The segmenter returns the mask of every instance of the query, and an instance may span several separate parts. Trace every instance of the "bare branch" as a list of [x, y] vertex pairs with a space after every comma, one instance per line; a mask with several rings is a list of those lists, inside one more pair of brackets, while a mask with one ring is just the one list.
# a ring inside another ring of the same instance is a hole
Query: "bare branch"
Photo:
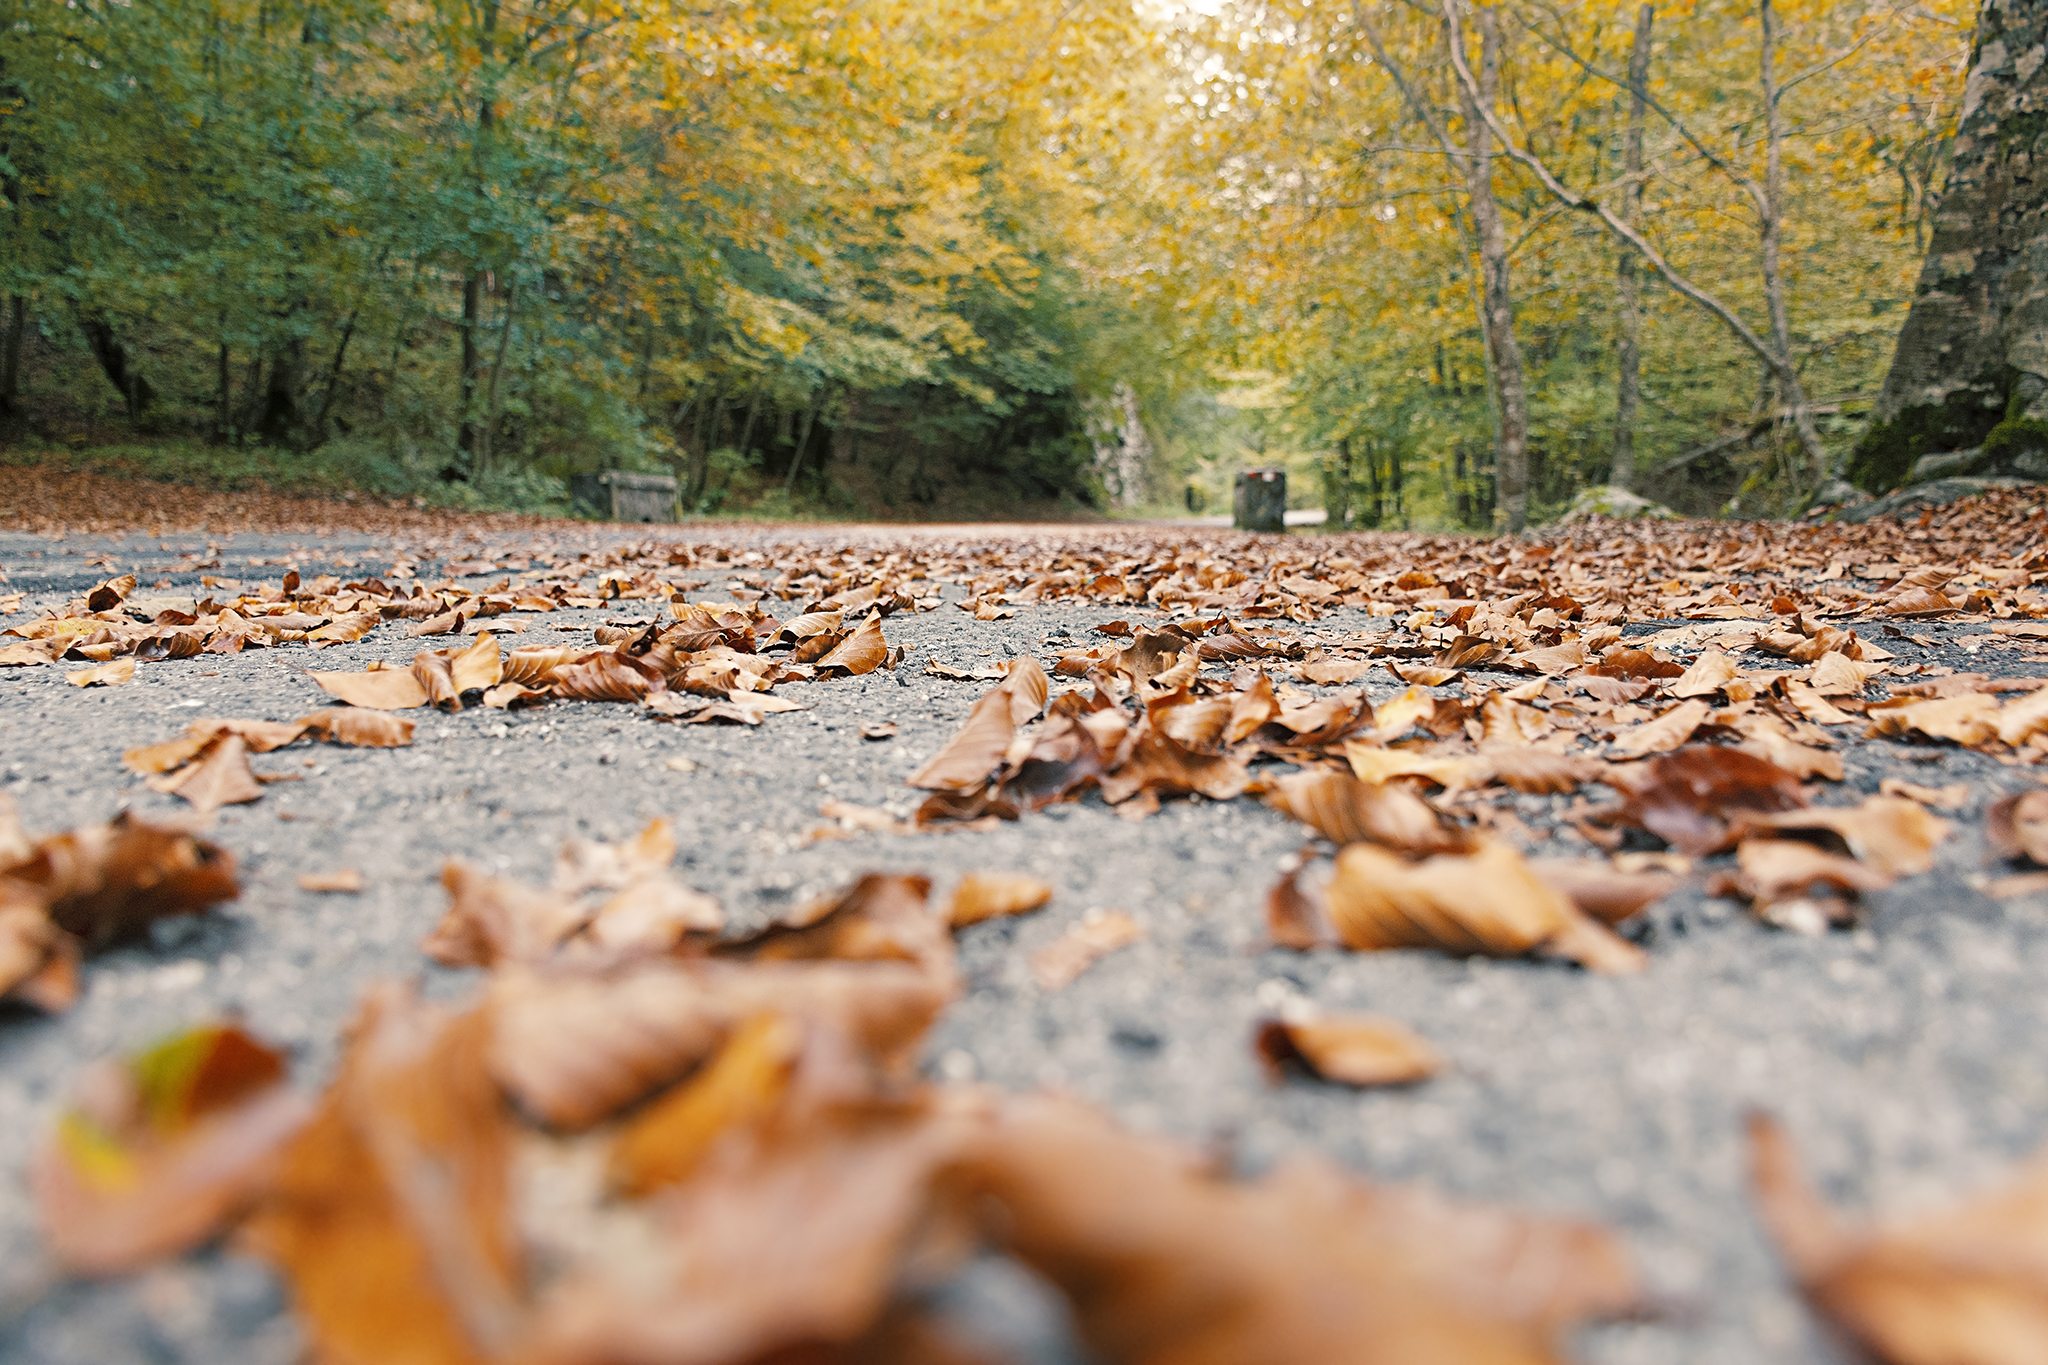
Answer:
[[1480, 99], [1479, 87], [1464, 57], [1462, 34], [1458, 23], [1457, 0], [1442, 0], [1443, 11], [1451, 28], [1450, 59], [1477, 112], [1512, 157], [1529, 169], [1543, 187], [1568, 207], [1595, 214], [1611, 234], [1635, 249], [1673, 290], [1715, 316], [1776, 375], [1785, 376], [1791, 371], [1789, 360], [1782, 358], [1726, 304], [1679, 273], [1642, 234], [1630, 226], [1603, 204], [1565, 187], [1541, 160], [1514, 141], [1494, 110]]

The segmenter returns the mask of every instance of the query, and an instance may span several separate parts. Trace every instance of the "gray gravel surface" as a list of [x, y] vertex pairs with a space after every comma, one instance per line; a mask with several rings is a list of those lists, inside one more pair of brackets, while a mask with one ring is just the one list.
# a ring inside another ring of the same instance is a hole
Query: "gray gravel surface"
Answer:
[[[912, 807], [904, 776], [943, 742], [987, 685], [925, 676], [927, 660], [970, 667], [1088, 635], [1089, 626], [1131, 610], [1020, 607], [1012, 620], [980, 624], [950, 607], [885, 623], [910, 657], [896, 672], [784, 691], [811, 707], [752, 728], [660, 724], [615, 704], [558, 704], [522, 713], [417, 711], [417, 745], [396, 751], [288, 748], [254, 763], [298, 778], [219, 815], [214, 835], [242, 860], [241, 900], [89, 962], [79, 1006], [60, 1018], [0, 1012], [0, 1362], [292, 1362], [303, 1348], [278, 1284], [259, 1263], [211, 1252], [109, 1286], [53, 1282], [40, 1259], [24, 1171], [83, 1065], [226, 1010], [295, 1051], [295, 1076], [315, 1087], [335, 1064], [338, 1033], [369, 981], [422, 974], [433, 994], [460, 995], [476, 975], [433, 968], [417, 947], [444, 907], [438, 873], [455, 856], [540, 882], [565, 839], [627, 837], [656, 815], [675, 820], [684, 875], [750, 923], [870, 869], [924, 870], [943, 893], [963, 871], [1031, 871], [1059, 888], [1047, 911], [967, 930], [960, 945], [971, 988], [935, 1030], [928, 1062], [939, 1075], [1078, 1092], [1139, 1129], [1231, 1144], [1248, 1172], [1294, 1150], [1323, 1151], [1376, 1180], [1425, 1181], [1453, 1195], [1593, 1218], [1622, 1230], [1670, 1315], [1584, 1333], [1578, 1353], [1592, 1362], [1793, 1362], [1835, 1358], [1785, 1284], [1746, 1199], [1738, 1136], [1743, 1109], [1760, 1103], [1785, 1117], [1831, 1197], [1862, 1208], [1921, 1209], [1977, 1187], [2048, 1138], [2048, 898], [1989, 901], [1965, 880], [1982, 866], [1981, 807], [2032, 779], [1971, 751], [1874, 743], [1849, 749], [1850, 778], [1828, 801], [1860, 800], [1886, 775], [1972, 788], [1936, 871], [1869, 897], [1866, 927], [1813, 940], [1770, 930], [1688, 886], [1647, 917], [1648, 970], [1636, 978], [1598, 978], [1556, 963], [1451, 960], [1428, 953], [1261, 952], [1261, 900], [1280, 863], [1304, 844], [1298, 825], [1254, 803], [1175, 802], [1138, 824], [1089, 799], [986, 832], [806, 841], [823, 799]], [[56, 668], [0, 669], [0, 767], [31, 832], [181, 808], [123, 770], [121, 750], [176, 735], [194, 714], [289, 719], [321, 703], [300, 648], [147, 665], [121, 688], [78, 690]], [[1268, 1086], [1247, 1047], [1254, 1020], [1294, 997], [1406, 1020], [1448, 1056], [1448, 1074], [1415, 1089], [1359, 1093], [1300, 1080]], [[206, 540], [57, 541], [0, 535], [0, 565], [34, 608], [123, 568], [187, 588]], [[955, 1294], [956, 1310], [1039, 1363], [1074, 1358], [1033, 1286], [990, 1270]], [[1127, 910], [1148, 934], [1056, 994], [1035, 987], [1023, 960], [1095, 906]], [[222, 572], [275, 579], [278, 566], [232, 568], [251, 557], [377, 571], [393, 550], [369, 540], [246, 538], [219, 544]], [[416, 644], [390, 629], [318, 656], [324, 669], [409, 657]], [[305, 894], [297, 875], [349, 866], [368, 879], [362, 895]], [[554, 629], [609, 613], [538, 615], [524, 640], [588, 639]], [[1981, 672], [2028, 671], [1942, 647], [1925, 656]], [[895, 720], [894, 741], [861, 741], [860, 723]], [[1362, 614], [1338, 613], [1323, 628], [1362, 627]], [[1532, 825], [1552, 801], [1520, 797]]]

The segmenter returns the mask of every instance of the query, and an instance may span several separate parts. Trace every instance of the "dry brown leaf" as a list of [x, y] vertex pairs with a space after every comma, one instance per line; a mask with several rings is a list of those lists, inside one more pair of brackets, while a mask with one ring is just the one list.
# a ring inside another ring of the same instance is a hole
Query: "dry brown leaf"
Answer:
[[963, 725], [943, 748], [906, 780], [910, 786], [946, 792], [972, 792], [982, 787], [1002, 762], [1015, 735], [1011, 695], [1000, 686], [977, 700]]
[[955, 887], [949, 906], [948, 921], [955, 930], [991, 918], [1017, 915], [1035, 910], [1048, 903], [1054, 894], [1053, 885], [1040, 879], [1020, 874], [985, 874], [969, 873]]
[[1521, 956], [1539, 951], [1576, 960], [1595, 972], [1622, 973], [1640, 971], [1645, 962], [1641, 951], [1577, 910], [1570, 900], [1538, 878], [1521, 856], [1505, 844], [1487, 841], [1468, 854], [1444, 854], [1413, 864], [1369, 844], [1353, 844], [1338, 853], [1337, 874], [1327, 891], [1330, 918], [1343, 942], [1356, 949], [1433, 948], [1459, 955]]
[[412, 744], [416, 723], [412, 720], [362, 708], [322, 708], [300, 718], [295, 724], [318, 735], [329, 742], [358, 747], [404, 747]]
[[504, 961], [531, 962], [546, 957], [586, 921], [588, 914], [572, 893], [540, 889], [490, 875], [466, 861], [452, 860], [443, 868], [442, 881], [452, 899], [441, 920], [421, 945], [422, 951], [446, 967], [494, 966]]
[[169, 775], [149, 780], [154, 789], [181, 797], [202, 814], [210, 814], [224, 805], [252, 802], [262, 797], [262, 789], [249, 765], [246, 744], [240, 736], [231, 733], [217, 736], [195, 761]]
[[1336, 686], [1353, 684], [1362, 680], [1373, 672], [1376, 666], [1372, 661], [1327, 658], [1309, 662], [1303, 666], [1302, 675], [1306, 681], [1320, 685]]
[[83, 687], [120, 685], [132, 681], [135, 673], [136, 664], [134, 658], [121, 658], [87, 669], [66, 674], [66, 680], [74, 686]]
[[1364, 783], [1347, 773], [1317, 769], [1280, 778], [1267, 798], [1268, 804], [1290, 815], [1339, 845], [1370, 841], [1412, 856], [1465, 849], [1471, 844], [1467, 833], [1446, 823], [1430, 806], [1402, 788]]
[[133, 1057], [98, 1065], [88, 1074], [33, 1168], [32, 1182], [46, 1242], [67, 1271], [87, 1275], [120, 1274], [210, 1240], [256, 1198], [271, 1174], [277, 1153], [310, 1114], [311, 1104], [284, 1086], [285, 1057], [232, 1025], [213, 1025], [174, 1035]]
[[366, 672], [308, 672], [309, 676], [327, 693], [352, 706], [385, 711], [410, 709], [426, 705], [428, 698], [427, 690], [409, 669], [380, 669]]
[[1004, 1247], [1067, 1293], [1090, 1358], [1136, 1365], [1230, 1365], [1251, 1361], [1359, 1365], [1559, 1365], [1558, 1335], [1581, 1319], [1640, 1309], [1641, 1292], [1615, 1237], [1596, 1227], [1450, 1203], [1427, 1191], [1361, 1184], [1319, 1159], [1294, 1159], [1255, 1185], [1231, 1182], [1180, 1147], [1120, 1132], [1074, 1101], [1034, 1096], [1006, 1103], [954, 1172], [965, 1196], [984, 1208]]
[[582, 652], [571, 647], [546, 647], [512, 650], [501, 660], [501, 685], [517, 684], [542, 689], [552, 681], [558, 669], [575, 661]]
[[181, 829], [155, 826], [133, 819], [125, 812], [106, 825], [87, 827], [39, 840], [28, 857], [0, 869], [0, 907], [26, 906], [43, 910], [56, 925], [90, 947], [100, 947], [140, 932], [158, 918], [199, 913], [239, 894], [232, 854]]
[[585, 1128], [687, 1074], [714, 1052], [738, 1023], [768, 1011], [819, 1021], [886, 1072], [907, 1066], [932, 1021], [957, 993], [957, 983], [916, 964], [898, 961], [687, 962], [656, 958], [601, 972], [508, 969], [493, 974], [489, 994], [496, 1031], [490, 1062], [501, 1086], [527, 1113], [556, 1128]]
[[1780, 684], [1785, 696], [1805, 718], [1819, 725], [1849, 724], [1857, 717], [1835, 707], [1821, 694], [1806, 684], [1786, 678]]
[[541, 705], [552, 695], [546, 689], [534, 688], [518, 682], [505, 682], [485, 690], [480, 700], [484, 707], [494, 709], [517, 709]]
[[1987, 843], [1995, 856], [2010, 859], [2023, 857], [2048, 868], [2048, 790], [2035, 790], [2005, 796], [1986, 809], [1985, 833]]
[[219, 731], [210, 725], [204, 726], [194, 725], [185, 735], [159, 744], [129, 749], [123, 753], [123, 763], [134, 772], [147, 775], [163, 774], [181, 768], [207, 748]]
[[1229, 755], [1207, 755], [1192, 753], [1143, 724], [1121, 765], [1097, 779], [1104, 799], [1114, 806], [1142, 793], [1175, 795], [1195, 793], [1218, 801], [1235, 799], [1249, 785], [1250, 775], [1244, 759]]
[[1333, 1014], [1300, 1021], [1268, 1019], [1256, 1026], [1255, 1049], [1273, 1079], [1279, 1079], [1290, 1064], [1302, 1067], [1320, 1079], [1360, 1087], [1414, 1084], [1435, 1075], [1441, 1067], [1440, 1059], [1421, 1037], [1395, 1021], [1369, 1015]]
[[1482, 753], [1481, 762], [1490, 769], [1495, 780], [1519, 792], [1541, 794], [1562, 794], [1574, 791], [1584, 782], [1596, 780], [1606, 771], [1603, 764], [1591, 759], [1529, 747], [1502, 748], [1489, 746]]
[[1750, 813], [1768, 814], [1804, 807], [1807, 795], [1792, 774], [1757, 756], [1735, 749], [1696, 745], [1652, 760], [1631, 788], [1618, 819], [1657, 835], [1678, 851], [1695, 858], [1724, 850], [1735, 842], [1737, 824]]
[[50, 656], [34, 645], [24, 642], [0, 647], [0, 667], [28, 667], [44, 665], [52, 661]]
[[1952, 783], [1940, 788], [1932, 788], [1894, 778], [1880, 779], [1879, 795], [1904, 797], [1925, 805], [1953, 811], [1961, 809], [1970, 800], [1970, 786], [1966, 783]]
[[1709, 716], [1712, 707], [1706, 702], [1696, 698], [1681, 702], [1653, 720], [1634, 727], [1618, 735], [1614, 745], [1614, 755], [1621, 758], [1638, 758], [1677, 749], [1686, 743]]
[[364, 889], [365, 883], [361, 873], [353, 868], [321, 873], [301, 873], [295, 881], [301, 890], [317, 893], [359, 893]]
[[527, 1338], [520, 1253], [510, 1214], [510, 1132], [484, 1060], [493, 1032], [487, 1008], [452, 1016], [389, 985], [371, 992], [350, 1034], [351, 1044], [317, 1113], [285, 1150], [246, 1233], [248, 1245], [284, 1272], [317, 1359], [342, 1362], [414, 1361], [445, 1365], [503, 1359]]
[[1995, 718], [1998, 738], [2005, 744], [2017, 748], [2031, 738], [2048, 732], [2048, 688], [2042, 688], [2005, 706]]
[[836, 958], [851, 961], [912, 961], [949, 980], [954, 975], [954, 947], [942, 917], [928, 905], [929, 880], [921, 876], [869, 873], [839, 893], [814, 900], [771, 926], [747, 937], [717, 944], [713, 951], [721, 957], [768, 961]]
[[1361, 781], [1375, 785], [1403, 777], [1420, 777], [1440, 787], [1456, 790], [1484, 780], [1491, 766], [1488, 762], [1468, 757], [1434, 755], [1420, 749], [1389, 749], [1371, 741], [1353, 739], [1345, 742], [1344, 753], [1354, 775]]
[[576, 663], [557, 667], [552, 674], [551, 689], [555, 696], [571, 700], [622, 702], [639, 702], [651, 692], [664, 690], [666, 683], [658, 671], [617, 650], [606, 650]]
[[38, 899], [16, 899], [19, 890], [0, 881], [0, 1000], [24, 1004], [46, 1013], [60, 1013], [75, 1003], [78, 991], [78, 963], [83, 951], [78, 939], [54, 923]]
[[1671, 683], [1668, 690], [1671, 696], [1682, 699], [1710, 696], [1722, 690], [1725, 685], [1740, 675], [1740, 668], [1732, 655], [1715, 650], [1709, 650], [1700, 654], [1681, 676]]
[[859, 736], [863, 741], [877, 741], [895, 738], [899, 732], [895, 721], [862, 723], [859, 728]]
[[454, 688], [457, 695], [490, 688], [502, 681], [502, 651], [495, 638], [489, 632], [479, 633], [470, 647], [448, 657], [448, 665]]
[[1999, 708], [1996, 698], [1975, 692], [1900, 705], [1873, 705], [1869, 713], [1871, 737], [1889, 736], [1908, 737], [1916, 733], [1932, 739], [1947, 739], [1966, 746], [1982, 745], [1999, 734]]
[[1051, 944], [1035, 953], [1028, 960], [1034, 980], [1043, 991], [1057, 991], [1072, 983], [1100, 958], [1142, 940], [1144, 936], [1143, 928], [1126, 913], [1119, 910], [1092, 909]]
[[1951, 825], [1913, 800], [1876, 795], [1853, 807], [1808, 807], [1772, 815], [1746, 814], [1739, 818], [1741, 834], [1767, 830], [1782, 834], [1831, 835], [1866, 865], [1891, 878], [1917, 875], [1933, 868], [1933, 849], [1948, 835]]
[[1529, 859], [1528, 867], [1541, 881], [1564, 894], [1580, 912], [1609, 925], [1621, 923], [1670, 893], [1680, 883], [1680, 877], [1664, 870], [1625, 871], [1606, 862], [1564, 858]]
[[855, 676], [867, 674], [882, 666], [888, 657], [888, 647], [882, 633], [879, 612], [869, 615], [848, 637], [817, 661], [816, 665], [821, 674], [829, 672]]
[[716, 1142], [735, 1127], [756, 1125], [768, 1118], [781, 1103], [803, 1043], [802, 1027], [782, 1014], [766, 1013], [742, 1021], [699, 1072], [637, 1114], [615, 1140], [609, 1155], [608, 1176], [612, 1189], [639, 1198], [662, 1186], [678, 1184], [693, 1175]]
[[1854, 860], [1794, 839], [1744, 839], [1737, 849], [1738, 874], [1721, 889], [1731, 889], [1750, 901], [1758, 916], [1768, 923], [1797, 932], [1820, 935], [1831, 925], [1846, 925], [1854, 922], [1853, 899], [1863, 891], [1884, 889], [1893, 879]]
[[1970, 1365], [2024, 1365], [2037, 1359], [2048, 1329], [2048, 1264], [2043, 1257], [2043, 1228], [2048, 1226], [2048, 1167], [2037, 1157], [2003, 1188], [1954, 1210], [1887, 1225], [1848, 1225], [1820, 1199], [1803, 1174], [1788, 1134], [1770, 1117], [1753, 1113], [1748, 1122], [1752, 1187], [1765, 1226], [1808, 1302], [1874, 1359], [1905, 1365], [1966, 1362]]
[[1816, 662], [1808, 682], [1814, 691], [1824, 696], [1861, 696], [1869, 679], [1886, 671], [1886, 666], [1876, 662], [1858, 662], [1837, 651], [1828, 651]]

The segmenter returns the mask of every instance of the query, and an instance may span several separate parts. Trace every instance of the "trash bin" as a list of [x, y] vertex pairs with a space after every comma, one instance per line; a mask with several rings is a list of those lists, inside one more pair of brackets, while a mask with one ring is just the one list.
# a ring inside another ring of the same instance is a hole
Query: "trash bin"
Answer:
[[672, 523], [677, 521], [678, 480], [670, 476], [612, 471], [603, 473], [572, 476], [570, 480], [572, 503], [589, 514], [608, 521], [640, 523], [653, 522]]
[[1253, 469], [1240, 471], [1235, 478], [1233, 524], [1238, 529], [1260, 532], [1284, 532], [1287, 499], [1285, 471], [1280, 469]]

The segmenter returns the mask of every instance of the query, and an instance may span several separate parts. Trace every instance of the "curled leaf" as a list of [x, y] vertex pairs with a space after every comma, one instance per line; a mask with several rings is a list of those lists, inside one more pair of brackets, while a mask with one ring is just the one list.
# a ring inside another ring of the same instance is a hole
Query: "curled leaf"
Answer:
[[1290, 1065], [1302, 1067], [1320, 1079], [1360, 1087], [1412, 1084], [1432, 1077], [1441, 1067], [1440, 1060], [1424, 1040], [1401, 1024], [1374, 1015], [1323, 1015], [1306, 1021], [1262, 1020], [1255, 1033], [1255, 1049], [1273, 1079], [1279, 1079]]
[[1642, 970], [1643, 953], [1579, 911], [1566, 896], [1545, 884], [1510, 846], [1487, 841], [1470, 854], [1437, 856], [1413, 865], [1370, 844], [1353, 844], [1338, 855], [1336, 876], [1328, 890], [1329, 913], [1341, 939], [1358, 949], [1433, 948], [1459, 955], [1479, 953], [1510, 958], [1540, 951], [1573, 959], [1596, 972], [1623, 973]]
[[955, 888], [948, 911], [948, 923], [956, 929], [990, 918], [1017, 915], [1037, 909], [1049, 902], [1054, 893], [1053, 885], [1040, 879], [1020, 874], [967, 874]]

